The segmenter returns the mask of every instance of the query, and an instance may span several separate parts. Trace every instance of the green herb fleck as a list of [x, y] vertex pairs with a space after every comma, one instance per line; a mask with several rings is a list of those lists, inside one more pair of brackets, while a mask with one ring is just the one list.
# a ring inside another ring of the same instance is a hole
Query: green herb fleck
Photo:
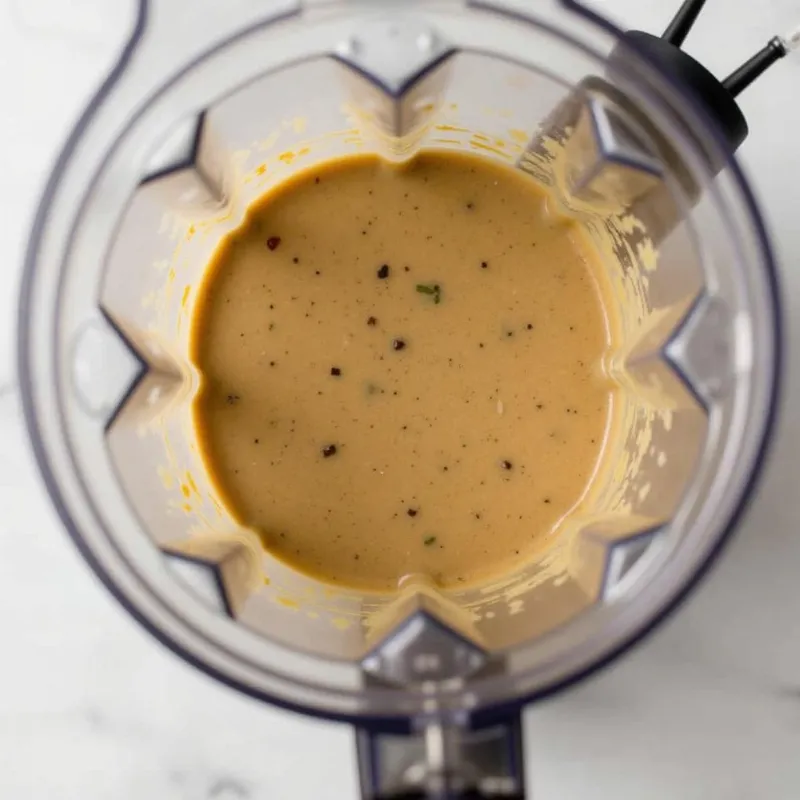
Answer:
[[428, 536], [424, 538], [423, 542], [424, 546], [428, 547], [433, 546], [436, 542], [438, 537], [434, 536]]
[[416, 284], [416, 292], [423, 294], [428, 295], [433, 297], [434, 304], [439, 304], [441, 301], [441, 287], [437, 284]]

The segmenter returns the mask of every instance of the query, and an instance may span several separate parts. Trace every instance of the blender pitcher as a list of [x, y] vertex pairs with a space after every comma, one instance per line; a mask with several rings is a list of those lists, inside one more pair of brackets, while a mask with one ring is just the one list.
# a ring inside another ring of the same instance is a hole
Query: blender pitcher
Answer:
[[[777, 391], [779, 338], [775, 268], [761, 220], [733, 154], [748, 129], [731, 93], [693, 60], [675, 55], [685, 30], [672, 33], [672, 43], [644, 34], [622, 33], [574, 2], [488, 0], [298, 0], [173, 3], [140, 0], [138, 22], [124, 53], [66, 143], [39, 208], [27, 258], [20, 321], [20, 370], [29, 432], [53, 502], [84, 557], [128, 611], [179, 656], [239, 691], [287, 708], [356, 725], [363, 797], [516, 797], [524, 794], [520, 707], [593, 672], [637, 641], [678, 602], [715, 555], [750, 494], [770, 430]], [[400, 162], [424, 148], [469, 152], [515, 166], [548, 190], [553, 208], [580, 221], [604, 259], [623, 339], [608, 368], [617, 386], [619, 430], [612, 434], [580, 510], [564, 521], [554, 544], [516, 573], [477, 587], [443, 591], [423, 575], [404, 581], [392, 594], [359, 594], [301, 575], [263, 550], [255, 533], [237, 524], [215, 495], [194, 441], [190, 410], [199, 375], [188, 357], [189, 323], [198, 284], [221, 237], [238, 227], [249, 203], [296, 171], [334, 157], [370, 151]]]

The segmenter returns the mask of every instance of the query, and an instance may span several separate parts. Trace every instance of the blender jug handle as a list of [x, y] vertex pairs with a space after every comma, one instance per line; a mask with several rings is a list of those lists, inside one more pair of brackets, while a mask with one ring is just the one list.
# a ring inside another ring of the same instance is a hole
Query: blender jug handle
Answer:
[[525, 800], [525, 790], [520, 712], [486, 727], [476, 728], [448, 723], [438, 718], [422, 720], [416, 730], [405, 736], [363, 727], [357, 728], [356, 739], [361, 795], [363, 800], [501, 800]]

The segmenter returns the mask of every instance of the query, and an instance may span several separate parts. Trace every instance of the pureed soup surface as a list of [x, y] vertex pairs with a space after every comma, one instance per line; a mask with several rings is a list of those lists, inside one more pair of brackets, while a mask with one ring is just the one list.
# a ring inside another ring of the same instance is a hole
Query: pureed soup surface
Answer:
[[610, 341], [593, 253], [574, 223], [547, 215], [544, 193], [524, 174], [477, 157], [427, 151], [400, 168], [372, 156], [355, 156], [323, 164], [276, 187], [249, 210], [244, 225], [220, 245], [200, 291], [193, 318], [192, 357], [204, 380], [193, 410], [196, 432], [206, 468], [226, 507], [238, 521], [258, 532], [267, 550], [301, 571], [331, 583], [364, 590], [392, 590], [405, 574], [426, 573], [444, 587], [462, 586], [513, 571], [551, 543], [558, 522], [582, 497], [601, 453], [611, 404], [611, 385], [601, 366]]

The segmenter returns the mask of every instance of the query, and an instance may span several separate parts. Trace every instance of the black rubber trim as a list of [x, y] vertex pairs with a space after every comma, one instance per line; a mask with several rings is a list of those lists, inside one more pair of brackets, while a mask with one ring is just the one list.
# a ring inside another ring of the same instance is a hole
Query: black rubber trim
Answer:
[[336, 53], [331, 53], [331, 58], [355, 73], [393, 100], [398, 101], [412, 88], [424, 78], [436, 70], [453, 56], [459, 52], [456, 48], [450, 48], [423, 66], [403, 82], [395, 92], [373, 74], [363, 69], [359, 65]]
[[206, 111], [203, 110], [194, 115], [195, 128], [193, 134], [193, 139], [187, 157], [173, 164], [148, 174], [142, 179], [140, 185], [144, 185], [180, 171], [193, 168], [197, 161], [197, 157], [199, 153], [206, 120]]
[[679, 339], [701, 307], [708, 302], [709, 296], [705, 288], [694, 299], [687, 310], [660, 349], [659, 354], [660, 359], [676, 377], [690, 396], [705, 414], [707, 419], [710, 417], [710, 410], [708, 401], [700, 393], [698, 389], [679, 363], [669, 353], [670, 346]]
[[160, 550], [162, 554], [167, 560], [171, 559], [199, 566], [209, 570], [213, 576], [219, 596], [222, 602], [225, 615], [231, 619], [235, 619], [235, 615], [233, 609], [222, 575], [221, 564], [201, 558], [197, 556], [188, 555], [174, 550], [169, 550], [162, 547]]
[[104, 425], [105, 434], [109, 432], [118, 418], [125, 406], [139, 388], [145, 378], [149, 373], [151, 368], [148, 362], [133, 344], [113, 318], [102, 306], [97, 304], [102, 316], [129, 353], [137, 362], [137, 371], [124, 392], [118, 400], [116, 405], [109, 415]]

